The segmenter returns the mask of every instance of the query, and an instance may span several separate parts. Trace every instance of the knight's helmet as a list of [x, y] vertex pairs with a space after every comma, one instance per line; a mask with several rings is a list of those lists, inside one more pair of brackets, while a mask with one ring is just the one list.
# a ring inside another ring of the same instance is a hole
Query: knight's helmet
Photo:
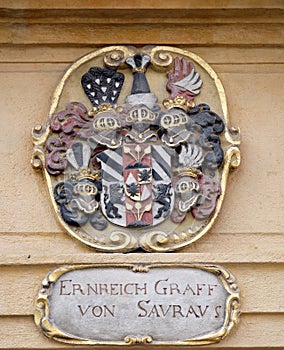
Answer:
[[131, 93], [132, 94], [126, 97], [126, 103], [134, 105], [140, 104], [144, 104], [150, 108], [156, 103], [157, 99], [156, 95], [150, 92], [150, 88], [145, 74], [148, 66], [150, 62], [150, 57], [147, 55], [138, 53], [133, 56], [126, 59], [126, 63], [131, 67], [134, 77]]

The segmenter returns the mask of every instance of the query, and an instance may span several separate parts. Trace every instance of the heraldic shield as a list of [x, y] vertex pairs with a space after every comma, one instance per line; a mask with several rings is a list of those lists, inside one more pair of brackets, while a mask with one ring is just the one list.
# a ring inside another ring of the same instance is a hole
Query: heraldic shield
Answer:
[[102, 189], [101, 204], [102, 210], [106, 218], [110, 221], [124, 227], [140, 227], [156, 225], [168, 218], [173, 208], [174, 201], [172, 188], [171, 165], [171, 152], [167, 147], [156, 145], [148, 145], [130, 144], [115, 151], [109, 150], [100, 153], [97, 157], [100, 161], [102, 165]]
[[82, 242], [98, 250], [110, 252], [126, 252], [141, 248], [148, 251], [166, 252], [181, 248], [194, 242], [208, 232], [219, 214], [224, 197], [229, 170], [238, 167], [240, 160], [239, 144], [240, 140], [238, 128], [230, 128], [225, 94], [222, 84], [213, 69], [199, 57], [190, 52], [172, 47], [145, 47], [139, 50], [133, 47], [113, 46], [92, 52], [76, 61], [66, 72], [56, 89], [47, 122], [45, 126], [36, 126], [33, 130], [34, 148], [31, 164], [37, 169], [43, 169], [52, 202], [59, 220], [68, 233]]

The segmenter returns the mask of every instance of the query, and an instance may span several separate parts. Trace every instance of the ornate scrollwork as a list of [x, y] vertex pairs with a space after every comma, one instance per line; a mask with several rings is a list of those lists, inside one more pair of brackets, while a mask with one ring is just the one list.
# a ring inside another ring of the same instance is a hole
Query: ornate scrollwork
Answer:
[[227, 163], [228, 161], [229, 167], [229, 168], [233, 170], [239, 167], [239, 166], [241, 162], [241, 157], [239, 148], [235, 146], [228, 148], [225, 157]]
[[36, 325], [43, 331], [45, 335], [55, 340], [63, 342], [71, 342], [71, 344], [74, 340], [74, 337], [70, 336], [69, 335], [65, 333], [60, 331], [57, 327], [53, 325], [49, 318], [49, 304], [47, 296], [43, 294], [43, 295], [38, 297], [34, 317]]
[[104, 58], [104, 62], [106, 66], [106, 67], [113, 68], [117, 68], [121, 66], [125, 61], [125, 52], [121, 50], [115, 50], [105, 54]]
[[32, 167], [36, 170], [39, 170], [44, 168], [45, 166], [45, 155], [43, 150], [39, 147], [34, 147], [32, 154], [31, 163]]
[[241, 141], [240, 128], [236, 127], [231, 127], [227, 129], [226, 132], [225, 136], [228, 142], [237, 146], [239, 146]]
[[92, 236], [77, 229], [76, 235], [78, 235], [79, 239], [89, 244], [95, 248], [99, 251], [106, 251], [106, 247], [109, 252], [114, 252], [118, 251], [123, 252], [127, 252], [136, 249], [138, 246], [138, 242], [136, 237], [128, 232], [124, 232], [123, 230], [118, 231], [116, 230], [104, 235], [94, 234]]
[[203, 222], [199, 222], [188, 230], [179, 232], [175, 231], [167, 233], [160, 231], [154, 231], [148, 232], [140, 236], [139, 243], [141, 247], [147, 251], [152, 251], [161, 252], [172, 251], [178, 248], [184, 247], [190, 243], [188, 242], [194, 242], [198, 237], [205, 225]]
[[50, 130], [49, 126], [46, 127], [41, 125], [36, 125], [32, 130], [32, 134], [33, 142], [35, 145], [39, 145], [43, 143], [47, 140], [48, 136], [49, 136]]
[[149, 272], [149, 266], [140, 264], [138, 265], [136, 265], [132, 266], [132, 271], [134, 272], [141, 273], [145, 273]]
[[125, 62], [128, 57], [134, 54], [135, 54], [135, 48], [129, 47], [119, 47], [121, 48], [116, 48], [110, 51], [105, 53], [103, 60], [106, 67], [114, 69], [121, 68], [125, 68], [126, 66]]
[[173, 61], [173, 57], [171, 53], [166, 49], [162, 49], [158, 47], [155, 47], [151, 49], [150, 53], [151, 61], [153, 65], [154, 68], [159, 71], [167, 69], [168, 67], [172, 65]]
[[139, 240], [140, 244], [142, 248], [148, 251], [154, 250], [159, 251], [164, 251], [168, 250], [168, 245], [170, 241], [170, 236], [169, 234], [162, 231], [152, 231], [142, 235]]
[[106, 241], [105, 239], [106, 244], [110, 244], [110, 246], [113, 247], [113, 251], [114, 250], [118, 247], [123, 251], [127, 251], [130, 249], [134, 249], [137, 245], [137, 238], [135, 238], [132, 234], [128, 232], [120, 231], [115, 230], [108, 235], [106, 237]]
[[124, 342], [129, 345], [139, 344], [143, 344], [152, 343], [153, 340], [151, 336], [141, 337], [135, 337], [127, 336], [124, 338]]

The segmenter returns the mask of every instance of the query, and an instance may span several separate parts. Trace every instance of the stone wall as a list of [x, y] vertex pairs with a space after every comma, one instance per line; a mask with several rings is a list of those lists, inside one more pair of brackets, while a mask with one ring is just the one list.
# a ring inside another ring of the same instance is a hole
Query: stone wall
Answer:
[[192, 51], [206, 60], [215, 70], [221, 79], [227, 94], [231, 125], [240, 127], [242, 134], [242, 163], [240, 168], [229, 177], [228, 190], [220, 216], [211, 231], [198, 242], [173, 254], [147, 254], [148, 262], [203, 262], [218, 263], [229, 269], [236, 277], [241, 290], [242, 312], [240, 323], [224, 341], [209, 348], [236, 349], [263, 349], [267, 347], [283, 350], [284, 318], [284, 248], [283, 190], [284, 185], [282, 153], [284, 149], [283, 89], [284, 79], [283, 0], [202, 1], [186, 0], [141, 1], [91, 0], [82, 1], [2, 0], [0, 4], [0, 35], [1, 129], [0, 148], [1, 159], [0, 244], [0, 324], [1, 332], [0, 349], [71, 349], [73, 346], [56, 343], [44, 337], [35, 326], [33, 319], [35, 304], [41, 281], [47, 272], [56, 267], [67, 264], [125, 261], [140, 262], [143, 252], [127, 255], [97, 253], [68, 236], [57, 222], [41, 174], [34, 171], [30, 165], [32, 145], [30, 128], [39, 123], [43, 124], [47, 116], [54, 88], [68, 65], [82, 55], [102, 46], [117, 44], [128, 44], [138, 46], [153, 44], [177, 46]]

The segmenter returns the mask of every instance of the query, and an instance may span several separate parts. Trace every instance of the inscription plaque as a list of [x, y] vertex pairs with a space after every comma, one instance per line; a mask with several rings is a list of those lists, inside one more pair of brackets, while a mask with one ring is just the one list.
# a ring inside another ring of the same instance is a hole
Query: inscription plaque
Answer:
[[35, 321], [45, 335], [58, 341], [76, 344], [114, 344], [121, 345], [141, 343], [188, 345], [198, 345], [214, 343], [224, 338], [238, 321], [240, 311], [238, 286], [230, 273], [222, 267], [214, 265], [190, 264], [161, 265], [155, 264], [147, 266], [126, 264], [120, 264], [113, 266], [97, 265], [71, 266], [63, 267], [49, 273], [44, 280], [37, 302]]

